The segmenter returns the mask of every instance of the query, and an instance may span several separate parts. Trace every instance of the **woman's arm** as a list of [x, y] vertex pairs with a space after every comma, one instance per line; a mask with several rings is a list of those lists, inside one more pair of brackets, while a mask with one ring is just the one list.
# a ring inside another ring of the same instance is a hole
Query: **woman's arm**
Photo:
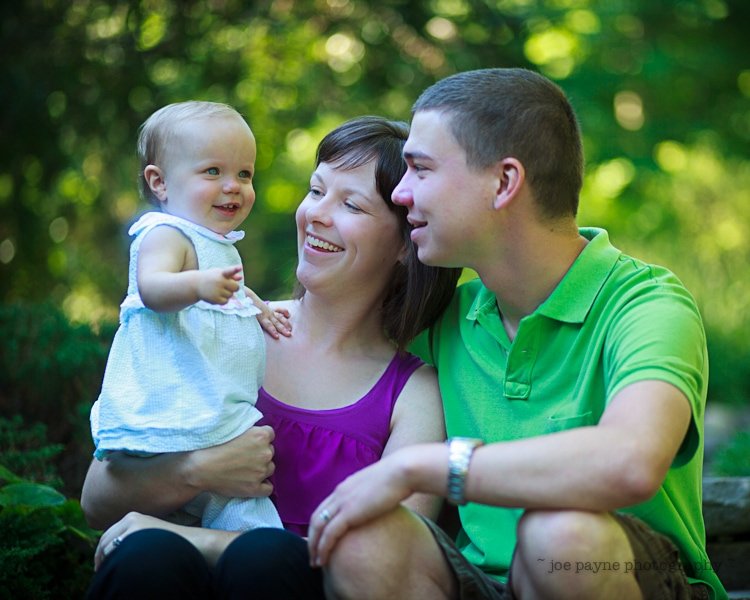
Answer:
[[162, 517], [181, 507], [201, 492], [208, 491], [232, 497], [262, 497], [271, 495], [272, 487], [267, 480], [273, 472], [273, 431], [269, 426], [253, 427], [236, 438], [224, 444], [190, 452], [166, 453], [147, 458], [141, 458], [114, 452], [106, 461], [93, 460], [83, 485], [81, 504], [87, 520], [93, 528], [106, 528], [132, 510]]
[[[444, 441], [446, 436], [441, 398], [435, 368], [425, 365], [415, 371], [405, 385], [396, 403], [392, 418], [390, 436], [383, 453], [384, 457], [400, 448], [415, 444]], [[438, 516], [443, 501], [441, 497], [425, 494], [414, 494], [402, 503], [416, 512], [434, 520]]]

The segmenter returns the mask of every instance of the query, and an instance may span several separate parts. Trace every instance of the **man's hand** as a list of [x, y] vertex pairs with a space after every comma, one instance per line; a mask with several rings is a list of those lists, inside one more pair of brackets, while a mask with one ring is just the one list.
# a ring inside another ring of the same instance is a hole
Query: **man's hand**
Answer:
[[394, 509], [405, 499], [411, 495], [412, 491], [406, 481], [405, 472], [400, 463], [400, 457], [405, 451], [398, 451], [374, 464], [352, 475], [337, 486], [333, 493], [324, 500], [311, 515], [308, 541], [311, 565], [315, 567], [320, 567], [326, 564], [335, 545], [348, 530], [355, 528]]

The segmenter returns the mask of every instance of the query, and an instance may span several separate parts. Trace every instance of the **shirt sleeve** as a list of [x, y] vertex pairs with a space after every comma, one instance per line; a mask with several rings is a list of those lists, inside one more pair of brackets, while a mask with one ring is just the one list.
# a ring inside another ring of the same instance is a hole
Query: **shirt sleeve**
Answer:
[[608, 383], [607, 390], [607, 402], [625, 387], [639, 381], [656, 380], [667, 382], [681, 391], [690, 403], [692, 414], [691, 427], [677, 455], [676, 464], [688, 461], [699, 446], [706, 396], [708, 364], [705, 333], [700, 315], [693, 299], [684, 287], [672, 283], [656, 282], [637, 291], [622, 308], [608, 337], [604, 357]]

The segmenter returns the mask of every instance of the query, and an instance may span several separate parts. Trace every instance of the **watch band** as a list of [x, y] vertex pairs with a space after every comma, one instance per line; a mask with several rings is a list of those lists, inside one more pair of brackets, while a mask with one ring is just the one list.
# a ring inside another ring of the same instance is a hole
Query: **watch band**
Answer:
[[447, 493], [447, 500], [454, 505], [462, 505], [466, 504], [465, 493], [465, 484], [472, 455], [475, 449], [483, 444], [482, 439], [462, 437], [454, 437], [445, 441], [449, 448], [448, 478]]

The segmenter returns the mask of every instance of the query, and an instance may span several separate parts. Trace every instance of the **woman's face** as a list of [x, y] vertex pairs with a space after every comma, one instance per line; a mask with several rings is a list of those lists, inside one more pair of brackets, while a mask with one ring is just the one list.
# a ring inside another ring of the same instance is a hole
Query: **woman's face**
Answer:
[[326, 288], [354, 294], [371, 294], [373, 299], [382, 295], [391, 279], [395, 264], [404, 255], [405, 247], [400, 235], [399, 218], [386, 204], [375, 188], [375, 161], [345, 171], [332, 164], [322, 162], [312, 174], [309, 191], [296, 211], [299, 261], [297, 271], [298, 280], [309, 291], [322, 291]]

